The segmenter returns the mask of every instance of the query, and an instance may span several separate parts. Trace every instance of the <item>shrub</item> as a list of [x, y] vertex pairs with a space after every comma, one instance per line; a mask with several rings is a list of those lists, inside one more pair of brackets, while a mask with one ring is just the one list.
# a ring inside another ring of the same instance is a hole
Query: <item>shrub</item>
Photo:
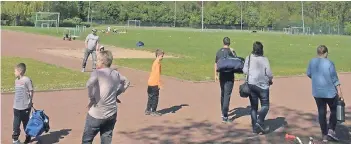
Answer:
[[24, 21], [20, 21], [20, 24], [18, 25], [25, 26], [35, 26], [34, 22], [30, 21], [26, 21], [28, 20]]
[[87, 28], [91, 27], [91, 23], [89, 22], [83, 22], [80, 24], [87, 27]]
[[351, 35], [351, 22], [346, 22], [344, 26], [344, 33], [347, 35]]
[[62, 27], [75, 27], [76, 24], [75, 23], [72, 19], [64, 19], [60, 25]]
[[81, 25], [82, 21], [80, 18], [76, 17], [72, 18], [64, 19], [60, 25], [62, 27], [75, 27], [77, 25]]

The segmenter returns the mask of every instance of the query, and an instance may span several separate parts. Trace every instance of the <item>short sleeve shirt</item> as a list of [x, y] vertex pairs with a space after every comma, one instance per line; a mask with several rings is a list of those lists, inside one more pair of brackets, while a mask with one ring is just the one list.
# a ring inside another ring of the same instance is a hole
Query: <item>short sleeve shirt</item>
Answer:
[[22, 78], [18, 79], [15, 80], [15, 92], [14, 103], [13, 108], [18, 110], [22, 110], [30, 108], [32, 105], [32, 97], [29, 92], [33, 90], [33, 85], [31, 80], [29, 77], [23, 76]]
[[99, 42], [99, 36], [93, 34], [89, 34], [86, 38], [86, 40], [88, 44], [87, 43], [87, 48], [90, 50], [95, 50], [98, 42]]

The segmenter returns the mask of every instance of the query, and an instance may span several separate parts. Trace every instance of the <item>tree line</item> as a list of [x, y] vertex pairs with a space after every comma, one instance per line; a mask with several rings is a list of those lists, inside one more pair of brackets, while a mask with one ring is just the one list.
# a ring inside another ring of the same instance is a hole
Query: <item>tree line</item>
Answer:
[[[156, 25], [161, 23], [169, 24], [169, 26], [186, 27], [201, 27], [202, 1], [154, 1], [150, 2], [146, 1], [139, 2], [131, 1], [103, 1], [99, 2], [77, 1], [29, 1], [25, 2], [1, 2], [2, 13], [1, 14], [2, 20], [9, 20], [8, 24], [25, 25], [30, 25], [33, 21], [33, 12], [60, 12], [60, 23], [81, 23], [88, 22], [89, 17], [95, 20], [105, 20], [112, 21], [117, 24], [125, 24], [127, 20], [139, 20], [143, 23], [148, 23]], [[285, 27], [293, 26], [298, 27], [302, 27], [302, 11], [303, 13], [305, 26], [314, 29], [329, 28], [329, 30], [337, 28], [347, 34], [351, 34], [351, 1], [321, 1], [291, 2], [276, 1], [266, 2], [244, 1], [203, 1], [204, 21], [204, 25], [209, 26], [213, 25], [232, 26], [238, 27], [241, 26], [241, 18], [245, 27], [257, 28], [264, 27], [269, 27], [273, 29], [280, 30]]]

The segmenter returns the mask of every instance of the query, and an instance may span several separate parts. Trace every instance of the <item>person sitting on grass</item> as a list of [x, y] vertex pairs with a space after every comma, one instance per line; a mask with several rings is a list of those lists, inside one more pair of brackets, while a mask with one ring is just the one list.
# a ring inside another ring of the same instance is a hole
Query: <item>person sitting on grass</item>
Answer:
[[[24, 63], [20, 63], [15, 67], [15, 71], [14, 73], [16, 78], [15, 83], [15, 92], [13, 110], [14, 114], [13, 125], [13, 133], [12, 137], [13, 141], [13, 144], [21, 144], [19, 138], [21, 130], [20, 129], [21, 121], [23, 125], [23, 129], [25, 129], [27, 125], [30, 118], [31, 108], [32, 108], [33, 90], [33, 85], [31, 80], [29, 77], [25, 76], [26, 69], [26, 65]], [[31, 139], [31, 137], [27, 135], [25, 140], [24, 143], [30, 143]]]
[[147, 109], [146, 107], [145, 114], [148, 115], [157, 116], [161, 116], [161, 114], [157, 112], [156, 111], [158, 103], [159, 97], [159, 90], [162, 88], [160, 80], [161, 70], [161, 60], [163, 59], [164, 53], [162, 50], [158, 49], [155, 51], [156, 58], [153, 63], [152, 66], [151, 72], [148, 81], [148, 86], [147, 90], [148, 96]]

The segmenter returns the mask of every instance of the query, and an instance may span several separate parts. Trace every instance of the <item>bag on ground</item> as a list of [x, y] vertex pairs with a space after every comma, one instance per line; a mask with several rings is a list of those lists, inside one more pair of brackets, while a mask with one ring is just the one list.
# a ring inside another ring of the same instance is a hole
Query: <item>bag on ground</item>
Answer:
[[141, 41], [137, 42], [136, 46], [139, 47], [143, 47], [144, 45], [145, 44]]
[[26, 127], [25, 132], [28, 135], [32, 137], [36, 137], [40, 136], [43, 132], [47, 132], [46, 133], [50, 130], [49, 121], [49, 117], [45, 114], [43, 110], [36, 110], [33, 108], [34, 110], [30, 119]]

